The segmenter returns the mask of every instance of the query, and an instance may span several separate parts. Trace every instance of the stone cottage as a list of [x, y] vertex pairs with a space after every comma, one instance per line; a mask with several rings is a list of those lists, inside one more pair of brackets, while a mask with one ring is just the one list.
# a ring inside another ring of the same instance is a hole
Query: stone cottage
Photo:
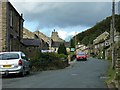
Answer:
[[107, 53], [108, 51], [107, 50], [110, 46], [109, 33], [105, 31], [105, 32], [100, 35], [94, 40], [93, 39], [94, 51], [95, 55], [99, 58], [103, 58], [107, 57]]
[[0, 12], [3, 12], [1, 13], [0, 14], [0, 51], [19, 51], [21, 47], [22, 44], [20, 42], [23, 36], [23, 24], [24, 20], [23, 18], [23, 14], [20, 15], [12, 5], [11, 3], [6, 0], [5, 2], [0, 2]]

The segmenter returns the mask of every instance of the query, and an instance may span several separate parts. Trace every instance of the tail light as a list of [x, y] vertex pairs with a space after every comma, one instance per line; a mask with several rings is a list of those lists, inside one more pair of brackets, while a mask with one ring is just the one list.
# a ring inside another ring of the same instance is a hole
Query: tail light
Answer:
[[18, 65], [22, 66], [22, 60], [19, 60]]
[[79, 55], [77, 55], [76, 58], [79, 58]]

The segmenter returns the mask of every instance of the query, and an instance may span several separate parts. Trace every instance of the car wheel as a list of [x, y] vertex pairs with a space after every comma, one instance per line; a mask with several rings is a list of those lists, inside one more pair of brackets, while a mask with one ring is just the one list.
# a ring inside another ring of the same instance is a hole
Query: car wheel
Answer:
[[20, 78], [21, 77], [24, 77], [25, 75], [25, 70], [23, 68], [23, 71], [19, 73]]
[[30, 71], [27, 71], [27, 75], [31, 74], [30, 73]]

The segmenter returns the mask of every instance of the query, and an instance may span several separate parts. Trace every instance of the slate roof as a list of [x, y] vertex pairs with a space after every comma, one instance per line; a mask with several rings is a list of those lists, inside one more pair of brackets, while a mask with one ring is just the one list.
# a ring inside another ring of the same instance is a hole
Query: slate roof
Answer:
[[62, 45], [64, 43], [64, 44], [66, 48], [70, 47], [70, 43], [68, 42], [54, 42], [52, 43], [52, 47], [59, 47], [61, 43]]
[[22, 42], [25, 46], [34, 46], [39, 47], [41, 42], [39, 41], [41, 40], [35, 39], [23, 39]]
[[66, 47], [71, 47], [70, 44], [70, 42], [66, 42], [64, 43]]

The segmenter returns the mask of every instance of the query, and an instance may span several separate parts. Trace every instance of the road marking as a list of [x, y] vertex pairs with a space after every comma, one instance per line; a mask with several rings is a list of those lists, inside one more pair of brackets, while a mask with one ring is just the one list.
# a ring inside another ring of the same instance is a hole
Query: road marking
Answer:
[[72, 76], [77, 76], [79, 74], [72, 74]]
[[106, 76], [101, 76], [100, 79], [106, 79], [111, 78]]

